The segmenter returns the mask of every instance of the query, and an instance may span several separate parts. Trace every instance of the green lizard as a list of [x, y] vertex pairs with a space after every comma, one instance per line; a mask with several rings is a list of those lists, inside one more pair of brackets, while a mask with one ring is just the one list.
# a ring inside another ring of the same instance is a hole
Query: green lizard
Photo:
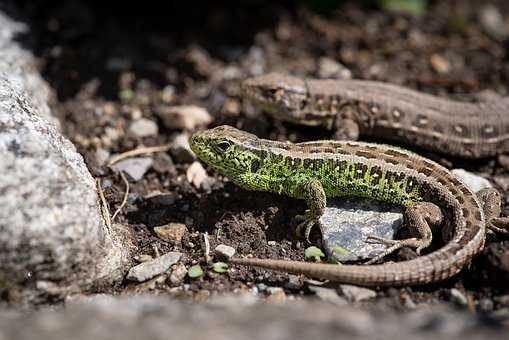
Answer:
[[245, 189], [271, 192], [305, 200], [310, 208], [300, 217], [302, 221], [297, 228], [298, 233], [308, 237], [311, 229], [318, 221], [326, 206], [326, 197], [349, 196], [365, 197], [400, 204], [406, 207], [406, 222], [416, 233], [416, 237], [400, 240], [372, 239], [390, 246], [382, 256], [404, 246], [415, 248], [418, 254], [432, 243], [431, 227], [442, 226], [442, 231], [448, 243], [439, 250], [410, 261], [369, 266], [365, 265], [347, 265], [315, 264], [292, 261], [232, 258], [231, 263], [256, 266], [362, 285], [389, 285], [422, 284], [447, 278], [457, 273], [484, 245], [486, 228], [504, 232], [509, 222], [508, 218], [500, 217], [500, 195], [494, 190], [484, 190], [476, 195], [445, 168], [436, 163], [404, 150], [384, 145], [342, 141], [321, 141], [292, 144], [260, 139], [254, 135], [228, 126], [220, 126], [213, 129], [197, 132], [190, 139], [191, 148], [199, 158], [228, 177], [235, 183]]

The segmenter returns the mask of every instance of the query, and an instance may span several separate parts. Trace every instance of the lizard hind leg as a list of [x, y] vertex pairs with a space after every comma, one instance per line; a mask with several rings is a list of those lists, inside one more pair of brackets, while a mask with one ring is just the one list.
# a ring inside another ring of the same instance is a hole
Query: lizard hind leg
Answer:
[[482, 189], [476, 193], [478, 197], [481, 201], [486, 222], [487, 229], [498, 234], [503, 235], [506, 237], [509, 237], [509, 217], [501, 217], [501, 198], [499, 193], [496, 189], [490, 188], [485, 188], [487, 189]]
[[406, 247], [415, 248], [417, 255], [424, 249], [431, 245], [432, 239], [432, 227], [438, 226], [442, 224], [444, 220], [442, 212], [438, 206], [432, 203], [426, 202], [420, 202], [410, 207], [405, 211], [406, 223], [410, 229], [416, 236], [411, 238], [400, 240], [394, 240], [382, 238], [375, 236], [369, 236], [367, 241], [371, 243], [377, 243], [389, 246], [386, 250], [377, 256], [366, 262], [366, 264], [372, 264], [377, 262], [386, 256], [401, 248]]

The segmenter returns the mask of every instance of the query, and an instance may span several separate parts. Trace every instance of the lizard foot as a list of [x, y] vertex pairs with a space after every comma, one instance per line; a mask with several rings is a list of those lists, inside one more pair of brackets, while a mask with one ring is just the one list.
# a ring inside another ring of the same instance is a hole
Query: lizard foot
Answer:
[[395, 240], [383, 238], [376, 236], [369, 236], [366, 242], [382, 244], [388, 246], [386, 250], [366, 263], [367, 264], [372, 264], [380, 260], [398, 249], [405, 247], [409, 247], [415, 249], [417, 254], [420, 255], [421, 251], [430, 245], [432, 241], [432, 237], [431, 226], [437, 226], [442, 224], [443, 216], [439, 207], [432, 203], [426, 202], [420, 202], [408, 208], [405, 212], [408, 227], [409, 227], [416, 237], [399, 240]]
[[367, 236], [366, 242], [373, 244], [383, 244], [389, 247], [380, 254], [366, 262], [365, 264], [372, 264], [378, 262], [388, 255], [401, 248], [406, 247], [415, 248], [417, 254], [420, 254], [421, 250], [428, 245], [426, 241], [422, 239], [412, 238], [401, 240], [396, 240], [388, 239], [376, 236]]
[[310, 213], [306, 211], [305, 215], [296, 215], [295, 218], [298, 221], [302, 221], [296, 228], [296, 235], [300, 237], [304, 237], [307, 242], [310, 243], [309, 237], [313, 227], [314, 226], [318, 223], [318, 219]]
[[497, 233], [506, 237], [509, 237], [509, 217], [499, 217], [495, 218], [492, 218], [487, 225], [488, 229], [492, 230], [493, 232]]
[[476, 193], [483, 205], [483, 208], [486, 221], [486, 225], [487, 229], [491, 231], [509, 238], [509, 217], [500, 217], [501, 209], [501, 200], [500, 193], [496, 190], [492, 188], [487, 188], [481, 190]]

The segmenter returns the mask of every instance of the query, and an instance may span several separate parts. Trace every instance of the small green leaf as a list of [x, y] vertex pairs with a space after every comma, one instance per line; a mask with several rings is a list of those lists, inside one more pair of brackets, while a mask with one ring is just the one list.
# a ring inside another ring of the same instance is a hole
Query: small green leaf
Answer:
[[119, 96], [122, 100], [129, 100], [134, 96], [134, 92], [130, 89], [124, 89], [120, 91]]
[[191, 278], [199, 278], [199, 277], [203, 276], [204, 273], [203, 270], [200, 265], [192, 265], [188, 270], [188, 276]]
[[346, 255], [350, 253], [348, 250], [338, 245], [337, 245], [332, 248], [332, 254], [342, 255]]
[[227, 272], [228, 266], [226, 263], [222, 262], [217, 262], [213, 264], [213, 271], [214, 271], [218, 273], [223, 273]]
[[311, 246], [305, 249], [305, 259], [308, 260], [312, 259], [317, 260], [318, 260], [323, 257], [325, 257], [325, 255], [321, 249], [315, 246]]

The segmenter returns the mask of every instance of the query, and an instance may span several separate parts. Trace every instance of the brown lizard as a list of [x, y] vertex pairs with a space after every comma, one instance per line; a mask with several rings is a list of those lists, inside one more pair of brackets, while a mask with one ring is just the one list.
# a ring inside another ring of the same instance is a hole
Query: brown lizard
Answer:
[[357, 140], [360, 135], [372, 136], [402, 142], [455, 156], [467, 158], [481, 158], [509, 152], [509, 97], [500, 97], [482, 98], [476, 102], [460, 102], [419, 92], [399, 86], [375, 81], [353, 80], [329, 80], [303, 79], [275, 73], [247, 79], [241, 84], [243, 95], [278, 119], [311, 126], [322, 126], [336, 130], [336, 139]]
[[307, 239], [311, 229], [318, 221], [326, 206], [326, 197], [349, 196], [365, 197], [400, 204], [406, 207], [406, 222], [416, 233], [415, 237], [402, 240], [371, 239], [390, 246], [380, 258], [403, 246], [415, 248], [418, 254], [432, 243], [432, 227], [442, 227], [442, 233], [447, 243], [438, 250], [409, 261], [376, 265], [345, 265], [321, 264], [278, 260], [243, 258], [229, 259], [232, 264], [249, 265], [361, 285], [418, 285], [445, 279], [459, 272], [466, 263], [484, 247], [486, 227], [493, 230], [507, 233], [508, 218], [500, 216], [500, 196], [496, 190], [487, 189], [475, 194], [444, 167], [418, 155], [401, 149], [385, 145], [344, 141], [321, 141], [293, 144], [260, 139], [254, 135], [228, 126], [222, 126], [195, 133], [190, 140], [191, 148], [199, 158], [213, 167], [244, 189], [266, 191], [306, 200], [309, 208], [304, 215], [297, 217], [302, 220], [297, 229], [297, 233], [303, 232]]

